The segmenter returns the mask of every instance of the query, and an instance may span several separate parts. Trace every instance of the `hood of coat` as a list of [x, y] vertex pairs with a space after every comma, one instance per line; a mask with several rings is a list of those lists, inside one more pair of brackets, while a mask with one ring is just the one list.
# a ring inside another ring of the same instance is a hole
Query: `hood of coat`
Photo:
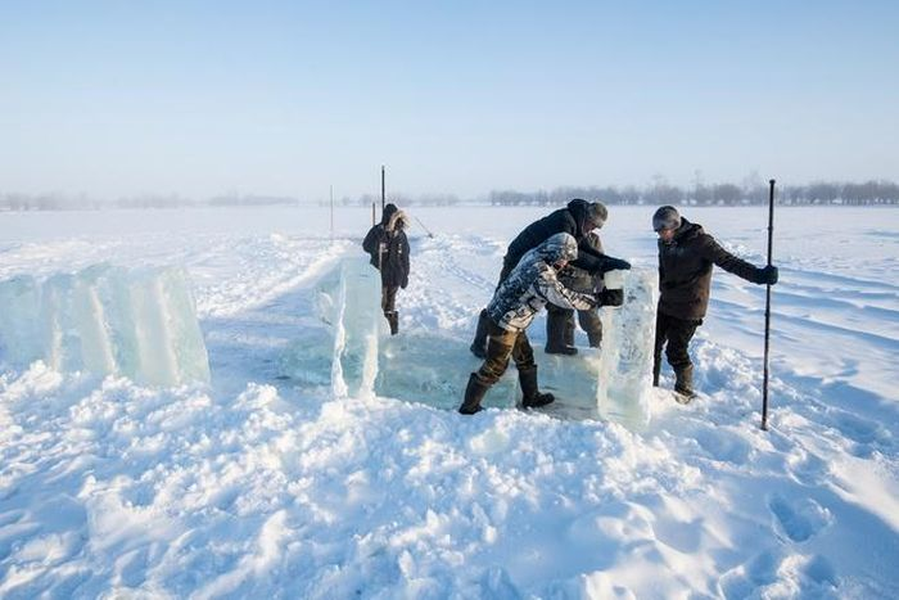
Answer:
[[673, 239], [678, 242], [682, 242], [702, 234], [704, 231], [701, 225], [689, 221], [685, 218], [681, 216], [681, 224], [676, 231]]
[[578, 255], [578, 248], [577, 243], [574, 237], [567, 233], [562, 232], [551, 236], [541, 244], [535, 248], [535, 252], [541, 259], [550, 264], [555, 264], [561, 260], [572, 261], [576, 259]]
[[402, 229], [408, 227], [408, 220], [406, 214], [393, 203], [389, 203], [383, 209], [381, 223], [387, 231], [392, 231], [396, 229]]
[[392, 203], [387, 203], [382, 212], [381, 224], [386, 226], [395, 213], [399, 210], [397, 206]]
[[407, 228], [409, 224], [408, 219], [404, 211], [397, 209], [390, 217], [385, 226], [386, 231], [390, 232]]

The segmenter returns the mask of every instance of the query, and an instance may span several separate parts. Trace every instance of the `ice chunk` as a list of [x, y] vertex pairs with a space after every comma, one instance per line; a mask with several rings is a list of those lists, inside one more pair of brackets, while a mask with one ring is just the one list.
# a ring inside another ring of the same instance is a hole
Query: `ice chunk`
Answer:
[[42, 357], [53, 368], [61, 370], [88, 370], [93, 372], [122, 374], [142, 383], [161, 385], [175, 385], [190, 381], [208, 381], [210, 377], [207, 354], [186, 275], [182, 269], [151, 269], [136, 272], [99, 264], [74, 274], [57, 274], [40, 283], [30, 276], [0, 282], [0, 337], [5, 357], [17, 367]]
[[342, 260], [340, 267], [341, 276], [336, 294], [335, 311], [335, 340], [332, 367], [332, 391], [337, 396], [369, 396], [373, 394], [375, 380], [378, 370], [378, 331], [383, 315], [380, 308], [380, 273], [370, 265], [365, 257], [352, 257]]
[[[603, 309], [603, 346], [600, 363], [600, 380], [606, 384], [601, 387], [598, 402], [600, 414], [607, 419], [618, 421], [633, 429], [645, 427], [651, 418], [650, 401], [652, 394], [652, 373], [657, 297], [657, 274], [653, 270], [636, 268], [626, 272], [617, 272], [623, 274], [624, 303], [621, 307]], [[608, 276], [605, 281], [613, 290], [617, 282], [614, 277], [610, 285]]]
[[[410, 331], [381, 340], [379, 356], [378, 375], [375, 385], [377, 395], [426, 404], [440, 408], [455, 409], [461, 405], [470, 373], [476, 371], [483, 362], [471, 354], [467, 343], [437, 334]], [[514, 407], [519, 395], [517, 385], [517, 370], [511, 365], [500, 381], [489, 390], [483, 402], [484, 407]]]
[[27, 365], [43, 356], [43, 336], [40, 326], [40, 286], [33, 277], [22, 275], [0, 282], [0, 351], [6, 361], [15, 366]]

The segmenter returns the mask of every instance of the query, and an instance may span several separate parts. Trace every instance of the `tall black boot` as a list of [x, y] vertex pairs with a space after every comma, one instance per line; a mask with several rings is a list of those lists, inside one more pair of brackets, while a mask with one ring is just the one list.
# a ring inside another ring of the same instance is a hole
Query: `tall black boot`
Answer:
[[661, 368], [661, 357], [655, 355], [653, 366], [653, 387], [659, 387], [660, 374]]
[[465, 392], [464, 400], [459, 409], [460, 414], [474, 414], [482, 410], [480, 403], [483, 399], [490, 386], [485, 385], [480, 381], [475, 373], [471, 373]]
[[553, 402], [555, 397], [550, 393], [541, 393], [538, 391], [537, 372], [537, 367], [535, 366], [529, 369], [519, 370], [519, 381], [523, 394], [522, 405], [526, 408], [533, 408], [545, 406]]
[[477, 358], [484, 359], [486, 358], [486, 352], [488, 321], [489, 317], [485, 308], [480, 312], [479, 316], [474, 340], [470, 346], [470, 350]]
[[396, 311], [386, 312], [385, 315], [389, 323], [390, 331], [391, 335], [397, 335], [398, 331], [398, 312]]
[[554, 354], [573, 355], [577, 354], [577, 348], [567, 342], [566, 338], [569, 327], [572, 344], [574, 335], [573, 311], [549, 309], [547, 312], [546, 324], [547, 322], [547, 338], [545, 348], [546, 354]]
[[693, 388], [693, 364], [675, 368], [675, 375], [676, 379], [675, 388], [675, 392], [676, 400], [683, 404], [689, 403], [695, 396], [695, 392]]

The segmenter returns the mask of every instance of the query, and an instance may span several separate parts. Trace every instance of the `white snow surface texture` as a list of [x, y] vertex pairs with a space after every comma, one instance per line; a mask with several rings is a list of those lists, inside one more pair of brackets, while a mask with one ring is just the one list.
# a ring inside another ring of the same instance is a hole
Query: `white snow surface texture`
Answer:
[[[775, 255], [782, 277], [773, 294], [769, 432], [759, 430], [765, 289], [717, 270], [709, 313], [692, 346], [700, 397], [685, 407], [660, 390], [652, 399], [653, 421], [639, 434], [605, 421], [555, 418], [539, 412], [492, 408], [469, 418], [449, 410], [383, 397], [334, 397], [327, 382], [281, 378], [291, 348], [316, 345], [316, 283], [345, 255], [357, 253], [371, 217], [367, 209], [338, 209], [333, 243], [325, 208], [0, 214], [0, 278], [71, 273], [94, 264], [184, 268], [191, 279], [210, 363], [211, 383], [167, 388], [143, 387], [126, 378], [56, 371], [39, 362], [19, 371], [4, 364], [0, 387], [0, 598], [898, 598], [899, 575], [899, 215], [896, 209], [780, 208], [775, 222]], [[433, 333], [467, 346], [479, 310], [491, 296], [506, 245], [521, 228], [550, 209], [471, 207], [411, 210], [435, 235], [412, 228], [412, 281], [398, 296], [401, 335]], [[768, 210], [759, 207], [683, 210], [737, 254], [763, 264]], [[649, 224], [654, 207], [612, 207], [601, 237], [608, 252], [648, 268], [655, 266], [655, 238]], [[544, 341], [542, 316], [529, 329], [535, 346]]]

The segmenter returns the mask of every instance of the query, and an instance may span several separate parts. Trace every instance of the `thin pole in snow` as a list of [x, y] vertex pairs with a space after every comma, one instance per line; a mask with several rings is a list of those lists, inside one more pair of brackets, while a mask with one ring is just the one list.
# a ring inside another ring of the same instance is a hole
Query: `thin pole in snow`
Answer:
[[427, 234], [429, 238], [433, 238], [434, 236], [433, 234], [416, 215], [412, 215], [413, 217], [424, 230]]
[[[765, 327], [764, 350], [763, 383], [763, 401], [761, 429], [767, 431], [768, 395], [769, 361], [770, 322], [771, 310], [771, 284], [766, 284], [766, 291]], [[773, 227], [774, 209], [774, 198], [775, 180], [773, 179], [769, 180], [770, 187], [769, 192], [769, 211], [768, 228], [767, 251], [767, 265], [772, 266]]]
[[376, 223], [376, 203], [372, 202], [371, 208], [372, 212], [371, 216], [372, 220], [372, 225], [373, 227]]
[[381, 208], [383, 213], [386, 204], [385, 185], [385, 167], [383, 164], [381, 167]]

